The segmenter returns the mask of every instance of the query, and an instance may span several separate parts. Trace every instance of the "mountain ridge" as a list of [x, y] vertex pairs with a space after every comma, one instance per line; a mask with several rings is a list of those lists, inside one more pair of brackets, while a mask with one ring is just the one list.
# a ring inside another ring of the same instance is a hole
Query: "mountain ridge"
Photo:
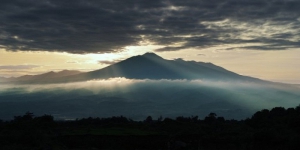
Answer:
[[50, 71], [45, 73], [34, 75], [25, 75], [18, 77], [5, 78], [4, 80], [8, 81], [9, 82], [23, 82], [35, 80], [46, 78], [50, 79], [55, 78], [69, 76], [77, 74], [82, 73], [82, 72], [75, 70], [61, 70], [63, 71], [53, 72], [55, 71]]

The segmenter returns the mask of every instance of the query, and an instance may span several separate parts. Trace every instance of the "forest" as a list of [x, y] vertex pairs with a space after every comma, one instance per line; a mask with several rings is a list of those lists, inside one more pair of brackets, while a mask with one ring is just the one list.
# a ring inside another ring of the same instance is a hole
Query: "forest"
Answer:
[[162, 116], [158, 118], [153, 118], [150, 116], [141, 121], [135, 121], [129, 118], [122, 116], [115, 116], [107, 118], [84, 118], [73, 120], [56, 120], [50, 115], [36, 116], [31, 112], [27, 112], [22, 116], [14, 116], [13, 120], [6, 121], [0, 120], [0, 149], [22, 149], [26, 150], [39, 149], [51, 150], [72, 149], [80, 150], [87, 149], [95, 150], [100, 149], [196, 149], [208, 150], [215, 149], [262, 149], [266, 150], [271, 149], [300, 149], [300, 105], [294, 108], [275, 107], [269, 110], [264, 109], [255, 113], [249, 118], [242, 120], [229, 120], [212, 112], [208, 114], [205, 118], [198, 118], [198, 116], [191, 116], [189, 117], [179, 116], [175, 118], [165, 118]]

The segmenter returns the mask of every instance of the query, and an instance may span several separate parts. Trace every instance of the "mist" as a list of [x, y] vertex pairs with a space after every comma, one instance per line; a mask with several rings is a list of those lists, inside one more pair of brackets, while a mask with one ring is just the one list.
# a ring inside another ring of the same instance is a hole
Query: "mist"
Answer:
[[0, 119], [7, 120], [13, 119], [14, 116], [21, 115], [28, 111], [32, 112], [36, 115], [48, 114], [53, 115], [55, 119], [64, 120], [88, 117], [99, 117], [124, 116], [136, 120], [143, 120], [149, 115], [155, 118], [162, 117], [193, 116], [198, 116], [202, 118], [213, 112], [228, 119], [245, 119], [250, 116], [255, 112], [262, 109], [267, 109], [275, 107], [294, 107], [299, 106], [300, 88], [292, 85], [276, 84], [262, 84], [247, 82], [217, 82], [197, 80], [148, 80], [150, 79], [141, 80], [121, 78], [112, 78], [105, 80], [93, 80], [85, 82], [81, 82], [62, 84], [26, 84], [20, 85], [12, 84], [0, 85]]

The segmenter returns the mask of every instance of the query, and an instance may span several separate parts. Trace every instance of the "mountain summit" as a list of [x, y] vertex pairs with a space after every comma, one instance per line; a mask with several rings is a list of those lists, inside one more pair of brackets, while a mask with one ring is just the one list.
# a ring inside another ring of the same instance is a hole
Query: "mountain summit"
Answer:
[[140, 56], [142, 56], [149, 59], [163, 59], [163, 58], [154, 53], [148, 52], [142, 55]]
[[130, 79], [151, 79], [155, 80], [164, 79], [198, 79], [202, 80], [225, 81], [260, 81], [254, 78], [243, 76], [227, 70], [221, 67], [215, 65], [211, 63], [198, 62], [194, 61], [174, 60], [166, 60], [159, 56], [154, 53], [146, 53], [143, 55], [134, 56], [104, 68], [94, 71], [76, 74], [74, 75], [62, 76], [49, 79], [45, 77], [29, 81], [31, 82], [48, 83], [75, 82], [102, 79], [106, 79], [118, 77], [122, 77]]

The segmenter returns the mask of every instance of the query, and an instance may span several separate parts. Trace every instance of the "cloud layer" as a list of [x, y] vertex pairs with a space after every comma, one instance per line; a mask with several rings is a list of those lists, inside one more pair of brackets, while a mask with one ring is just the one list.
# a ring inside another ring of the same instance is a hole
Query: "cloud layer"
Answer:
[[130, 45], [140, 45], [145, 43], [165, 46], [156, 51], [169, 51], [180, 50], [188, 48], [200, 48], [222, 45], [230, 45], [228, 49], [233, 49], [237, 48], [261, 50], [282, 50], [290, 48], [298, 48], [300, 36], [300, 1], [286, 0], [245, 0], [241, 1], [233, 0], [216, 0], [212, 1], [202, 0], [192, 0], [188, 1], [174, 0], [133, 0], [125, 1], [113, 0], [107, 1], [85, 0], [75, 0], [71, 2], [66, 0], [43, 0], [39, 1], [29, 0], [25, 1], [19, 0], [2, 0], [0, 7], [0, 48], [13, 51], [21, 50], [26, 51], [54, 51], [74, 53], [99, 53], [119, 51]]
[[0, 85], [0, 119], [10, 119], [14, 116], [23, 114], [28, 111], [34, 112], [35, 115], [52, 114], [58, 119], [72, 119], [84, 117], [105, 117], [118, 116], [122, 115], [137, 120], [142, 120], [150, 115], [157, 119], [161, 114], [163, 117], [192, 116], [198, 115], [201, 119], [211, 112], [216, 112], [219, 116], [223, 116], [227, 119], [235, 118], [236, 119], [244, 119], [251, 116], [254, 112], [262, 109], [275, 107], [279, 106], [284, 107], [294, 107], [299, 105], [299, 88], [290, 86], [278, 85], [265, 85], [250, 83], [211, 82], [196, 80], [134, 80], [122, 78], [115, 78], [107, 80], [97, 80], [93, 81], [63, 84], [35, 85]]

